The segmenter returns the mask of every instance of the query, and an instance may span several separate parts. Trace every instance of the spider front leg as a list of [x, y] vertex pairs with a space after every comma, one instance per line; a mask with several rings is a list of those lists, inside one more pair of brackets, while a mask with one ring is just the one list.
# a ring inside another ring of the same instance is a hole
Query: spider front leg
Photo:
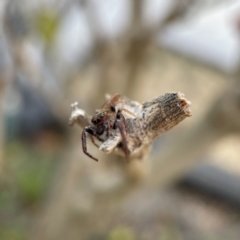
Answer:
[[[122, 147], [126, 157], [127, 158], [129, 157], [130, 153], [129, 149], [128, 149], [126, 136], [127, 128], [126, 122], [124, 117], [120, 111], [118, 111], [116, 121], [115, 123], [117, 127], [119, 130], [122, 140]], [[123, 124], [125, 127], [125, 132], [124, 129]]]
[[122, 123], [121, 123], [118, 119], [116, 123], [121, 135], [122, 141], [123, 150], [125, 154], [126, 158], [128, 158], [130, 154], [130, 152], [127, 145], [127, 141], [125, 133], [123, 127]]
[[89, 135], [90, 138], [94, 146], [96, 146], [98, 149], [99, 147], [98, 143], [97, 145], [96, 143], [93, 136], [91, 135]]
[[86, 129], [84, 129], [82, 133], [82, 149], [85, 154], [91, 158], [96, 161], [98, 161], [98, 159], [94, 157], [89, 153], [88, 154], [87, 147], [87, 142]]
[[126, 132], [128, 132], [128, 128], [126, 123], [124, 115], [122, 114], [122, 110], [118, 110], [116, 117], [116, 121], [119, 120], [120, 121], [121, 120], [123, 122], [125, 129]]

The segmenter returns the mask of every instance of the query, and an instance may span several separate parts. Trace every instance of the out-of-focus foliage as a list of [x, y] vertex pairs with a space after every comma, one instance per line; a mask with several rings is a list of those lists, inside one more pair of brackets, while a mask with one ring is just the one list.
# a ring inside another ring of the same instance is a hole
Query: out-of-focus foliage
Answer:
[[[8, 161], [4, 167], [5, 171], [3, 175], [2, 184], [3, 182], [2, 190], [3, 198], [8, 194], [14, 193], [16, 197], [16, 201], [20, 200], [20, 202], [30, 204], [32, 205], [38, 203], [42, 198], [46, 190], [50, 185], [54, 161], [55, 157], [51, 154], [42, 152], [42, 154], [40, 150], [32, 148], [28, 145], [17, 142], [13, 142], [8, 148], [5, 155]], [[5, 186], [9, 187], [7, 192], [5, 192]], [[9, 176], [13, 176], [13, 178], [9, 180]]]
[[167, 229], [163, 229], [161, 232], [159, 240], [182, 240], [181, 236], [180, 235], [176, 230], [177, 229], [169, 228]]
[[31, 223], [29, 219], [33, 217], [37, 212], [37, 206], [41, 205], [47, 190], [50, 189], [54, 171], [55, 160], [56, 156], [51, 153], [43, 152], [39, 149], [33, 148], [28, 144], [24, 144], [18, 141], [15, 141], [8, 146], [5, 152], [5, 157], [7, 160], [3, 167], [3, 172], [0, 178], [0, 216], [1, 221], [0, 232], [0, 240], [24, 240], [28, 239], [27, 237]]
[[116, 227], [111, 231], [109, 235], [108, 240], [134, 240], [136, 239], [134, 235], [134, 232], [128, 227], [118, 226]]
[[28, 239], [26, 235], [22, 230], [23, 229], [17, 229], [7, 228], [3, 228], [5, 229], [0, 229], [0, 238], [3, 240], [26, 240]]
[[36, 30], [39, 34], [40, 37], [45, 41], [47, 45], [49, 45], [53, 44], [54, 41], [56, 36], [59, 25], [59, 18], [56, 12], [53, 11], [53, 9], [48, 10], [44, 10], [43, 8], [43, 10], [38, 12], [35, 17], [35, 24]]

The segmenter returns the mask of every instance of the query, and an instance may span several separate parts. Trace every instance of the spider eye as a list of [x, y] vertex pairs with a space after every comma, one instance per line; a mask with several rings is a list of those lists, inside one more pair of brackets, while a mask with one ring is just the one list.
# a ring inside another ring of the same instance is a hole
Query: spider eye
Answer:
[[95, 124], [96, 124], [97, 121], [95, 120], [97, 120], [96, 117], [93, 117], [91, 120], [92, 123]]
[[94, 135], [94, 130], [91, 128], [85, 128], [86, 132], [87, 132], [92, 135]]
[[115, 112], [116, 110], [114, 106], [111, 106], [110, 108], [112, 112]]
[[123, 147], [123, 143], [121, 141], [119, 144], [118, 142], [118, 147], [121, 148]]
[[117, 114], [116, 118], [119, 119], [120, 119], [120, 112], [121, 114], [120, 109], [117, 113]]

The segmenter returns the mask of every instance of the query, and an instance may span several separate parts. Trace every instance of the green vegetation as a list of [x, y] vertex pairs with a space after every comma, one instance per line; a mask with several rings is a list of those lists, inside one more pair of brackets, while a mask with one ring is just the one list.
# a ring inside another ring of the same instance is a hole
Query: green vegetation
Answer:
[[165, 228], [167, 229], [163, 229], [163, 232], [162, 230], [160, 236], [159, 240], [181, 240], [182, 238], [181, 239], [180, 235], [176, 229], [172, 228]]
[[36, 25], [36, 29], [41, 37], [46, 43], [47, 45], [51, 45], [55, 39], [57, 32], [59, 24], [59, 20], [57, 15], [54, 11], [42, 10], [36, 15], [35, 23]]
[[0, 237], [1, 240], [25, 240], [33, 217], [39, 208], [37, 207], [42, 201], [46, 192], [47, 191], [52, 179], [54, 163], [54, 155], [51, 153], [47, 153], [37, 148], [38, 146], [32, 146], [24, 144], [21, 142], [16, 142], [7, 146], [5, 154], [5, 159], [3, 168], [3, 172], [0, 177], [0, 222], [1, 220]]
[[109, 235], [108, 240], [136, 240], [135, 235], [131, 229], [127, 227], [119, 226], [115, 228], [109, 233]]

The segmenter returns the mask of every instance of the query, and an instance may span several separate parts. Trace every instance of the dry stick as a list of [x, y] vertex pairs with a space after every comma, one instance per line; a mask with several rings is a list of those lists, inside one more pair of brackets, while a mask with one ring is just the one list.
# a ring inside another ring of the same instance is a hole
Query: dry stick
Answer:
[[[147, 185], [154, 185], [160, 183], [168, 182], [168, 180], [173, 180], [181, 175], [190, 168], [195, 160], [210, 147], [216, 141], [223, 136], [232, 132], [240, 132], [240, 82], [237, 81], [216, 100], [204, 118], [194, 129], [194, 131], [182, 137], [178, 144], [175, 144], [173, 149], [169, 149], [159, 161], [158, 153], [155, 154], [153, 159], [155, 163], [152, 176]], [[159, 175], [158, 171], [161, 169], [165, 169]]]

